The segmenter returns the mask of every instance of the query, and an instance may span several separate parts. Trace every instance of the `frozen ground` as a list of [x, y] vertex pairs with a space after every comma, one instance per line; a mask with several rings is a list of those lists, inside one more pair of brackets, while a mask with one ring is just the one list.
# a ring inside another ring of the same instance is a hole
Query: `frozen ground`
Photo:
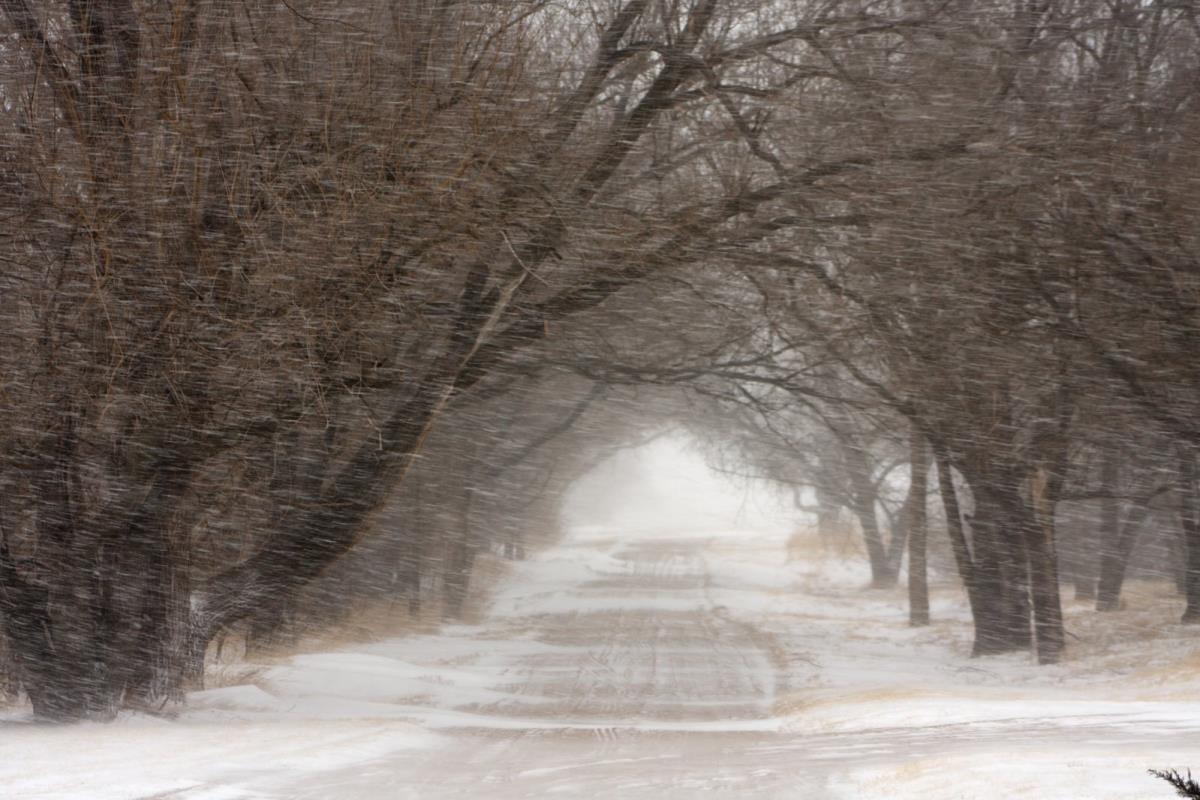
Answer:
[[1129, 609], [1100, 621], [1082, 606], [1069, 608], [1069, 628], [1078, 637], [1065, 665], [1040, 669], [1025, 657], [973, 660], [966, 657], [969, 629], [952, 586], [935, 591], [935, 626], [919, 631], [907, 629], [901, 592], [867, 592], [856, 559], [830, 557], [811, 542], [788, 547], [786, 536], [770, 532], [579, 530], [563, 544], [515, 566], [481, 624], [303, 656], [259, 670], [252, 683], [196, 693], [182, 719], [127, 718], [112, 725], [43, 728], [12, 716], [0, 726], [0, 796], [17, 798], [237, 800], [245, 798], [516, 798], [520, 797], [687, 798], [702, 796], [784, 798], [1168, 798], [1170, 788], [1145, 774], [1148, 767], [1200, 767], [1200, 641], [1181, 626], [1161, 624], [1177, 615], [1174, 600], [1150, 587], [1132, 586]]

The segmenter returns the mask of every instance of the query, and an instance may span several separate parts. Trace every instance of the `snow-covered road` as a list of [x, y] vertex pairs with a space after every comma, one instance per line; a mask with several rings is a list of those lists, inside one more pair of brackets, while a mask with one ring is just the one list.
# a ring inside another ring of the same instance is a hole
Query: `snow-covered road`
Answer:
[[602, 726], [632, 721], [679, 722], [752, 720], [770, 716], [778, 682], [784, 677], [772, 661], [769, 643], [753, 627], [714, 612], [707, 590], [708, 574], [699, 543], [667, 542], [644, 543], [621, 550], [615, 560], [624, 568], [580, 583], [569, 593], [574, 607], [555, 612], [552, 605], [539, 614], [535, 605], [523, 625], [535, 627], [534, 639], [552, 649], [519, 657], [512, 666], [512, 691], [534, 701], [527, 709], [517, 700], [485, 709], [494, 713], [529, 713], [561, 721]]
[[[1164, 668], [1149, 651], [1120, 680], [1078, 664], [1043, 671], [1021, 658], [973, 663], [960, 652], [965, 629], [949, 593], [935, 611], [943, 621], [924, 631], [908, 631], [894, 596], [864, 595], [852, 564], [788, 562], [785, 536], [738, 534], [651, 534], [618, 538], [586, 531], [514, 568], [481, 624], [292, 658], [257, 672], [252, 682], [194, 694], [188, 713], [175, 722], [141, 719], [64, 729], [10, 723], [0, 728], [0, 796], [26, 798], [180, 798], [186, 800], [239, 800], [243, 798], [516, 798], [561, 795], [632, 798], [753, 797], [782, 798], [1166, 798], [1169, 788], [1144, 774], [1147, 767], [1200, 765], [1200, 706], [1179, 691], [1196, 677], [1158, 678]], [[1181, 646], [1178, 638], [1166, 663], [1177, 665]]]

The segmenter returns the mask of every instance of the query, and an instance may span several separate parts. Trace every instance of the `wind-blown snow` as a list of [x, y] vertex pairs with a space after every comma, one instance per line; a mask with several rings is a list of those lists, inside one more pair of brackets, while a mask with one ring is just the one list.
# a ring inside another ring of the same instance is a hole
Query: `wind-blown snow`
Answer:
[[[2, 795], [23, 798], [260, 798], [529, 797], [564, 792], [587, 797], [693, 797], [700, 791], [739, 797], [1167, 798], [1170, 788], [1145, 774], [1147, 767], [1186, 766], [1200, 749], [1200, 648], [1181, 626], [1162, 628], [1159, 640], [1107, 640], [1101, 648], [1080, 642], [1059, 667], [1038, 667], [1025, 655], [981, 660], [968, 658], [969, 624], [952, 583], [934, 587], [934, 626], [916, 631], [906, 626], [902, 591], [865, 591], [866, 572], [853, 557], [829, 557], [809, 540], [792, 541], [783, 529], [708, 531], [628, 538], [593, 528], [514, 566], [482, 624], [304, 655], [257, 668], [250, 683], [193, 693], [188, 711], [175, 721], [130, 715], [111, 725], [47, 727], [11, 719], [0, 728]], [[1073, 606], [1067, 627], [1092, 637], [1091, 611]], [[1130, 603], [1165, 603], [1147, 585]], [[1109, 620], [1146, 612], [1135, 607]]]

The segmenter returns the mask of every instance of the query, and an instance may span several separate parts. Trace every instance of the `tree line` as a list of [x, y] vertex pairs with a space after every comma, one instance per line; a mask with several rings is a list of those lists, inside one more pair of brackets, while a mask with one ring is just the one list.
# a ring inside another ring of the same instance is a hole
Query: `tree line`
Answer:
[[812, 483], [804, 458], [820, 459], [819, 495], [859, 516], [880, 581], [925, 551], [918, 477], [902, 540], [870, 530], [881, 457], [933, 464], [956, 560], [975, 618], [979, 654], [1033, 646], [1045, 662], [1063, 650], [1054, 510], [1072, 495], [1120, 501], [1112, 563], [1124, 563], [1139, 509], [1174, 501], [1186, 537], [1188, 619], [1200, 615], [1200, 508], [1196, 502], [1195, 237], [1198, 20], [1189, 3], [1084, 0], [623, 0], [500, 2], [333, 0], [279, 3], [0, 0], [6, 43], [0, 53], [0, 360], [0, 614], [15, 675], [41, 717], [72, 720], [176, 697], [201, 674], [207, 645], [229, 627], [273, 617], [392, 531], [397, 586], [436, 573], [453, 608], [475, 552], [492, 541], [514, 554], [516, 534], [589, 463], [584, 451], [628, 435], [629, 402], [605, 393], [621, 385], [683, 387], [774, 442], [768, 457]]

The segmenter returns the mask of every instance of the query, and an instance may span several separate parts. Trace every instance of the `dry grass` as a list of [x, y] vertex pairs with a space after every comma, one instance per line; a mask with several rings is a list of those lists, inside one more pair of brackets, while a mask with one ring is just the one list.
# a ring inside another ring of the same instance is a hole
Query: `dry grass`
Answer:
[[925, 688], [895, 686], [897, 687], [875, 687], [858, 690], [845, 690], [829, 694], [817, 694], [810, 688], [804, 691], [790, 693], [776, 700], [772, 707], [772, 714], [779, 716], [792, 716], [824, 707], [835, 707], [851, 704], [867, 705], [922, 700], [941, 693]]
[[[213, 641], [207, 653], [204, 686], [209, 689], [254, 683], [268, 666], [284, 662], [297, 655], [328, 652], [391, 638], [436, 633], [443, 620], [442, 603], [427, 598], [419, 614], [409, 614], [407, 601], [378, 601], [361, 607], [333, 625], [305, 632], [294, 640], [283, 640], [247, 653], [245, 630], [233, 631]], [[459, 622], [475, 625], [482, 621], [490, 601], [491, 592], [511, 572], [511, 563], [489, 553], [481, 553], [477, 556]]]
[[841, 522], [822, 533], [811, 527], [797, 529], [789, 539], [787, 549], [789, 561], [828, 558], [852, 558], [863, 554], [861, 535], [854, 524], [847, 522]]
[[242, 628], [216, 638], [210, 645], [206, 657], [204, 686], [208, 689], [253, 683], [267, 666], [283, 662], [296, 655], [324, 652], [394, 637], [433, 632], [437, 627], [438, 609], [415, 615], [408, 614], [406, 602], [378, 601], [355, 610], [349, 616], [333, 625], [307, 631], [293, 639], [285, 638], [248, 652], [246, 631]]

